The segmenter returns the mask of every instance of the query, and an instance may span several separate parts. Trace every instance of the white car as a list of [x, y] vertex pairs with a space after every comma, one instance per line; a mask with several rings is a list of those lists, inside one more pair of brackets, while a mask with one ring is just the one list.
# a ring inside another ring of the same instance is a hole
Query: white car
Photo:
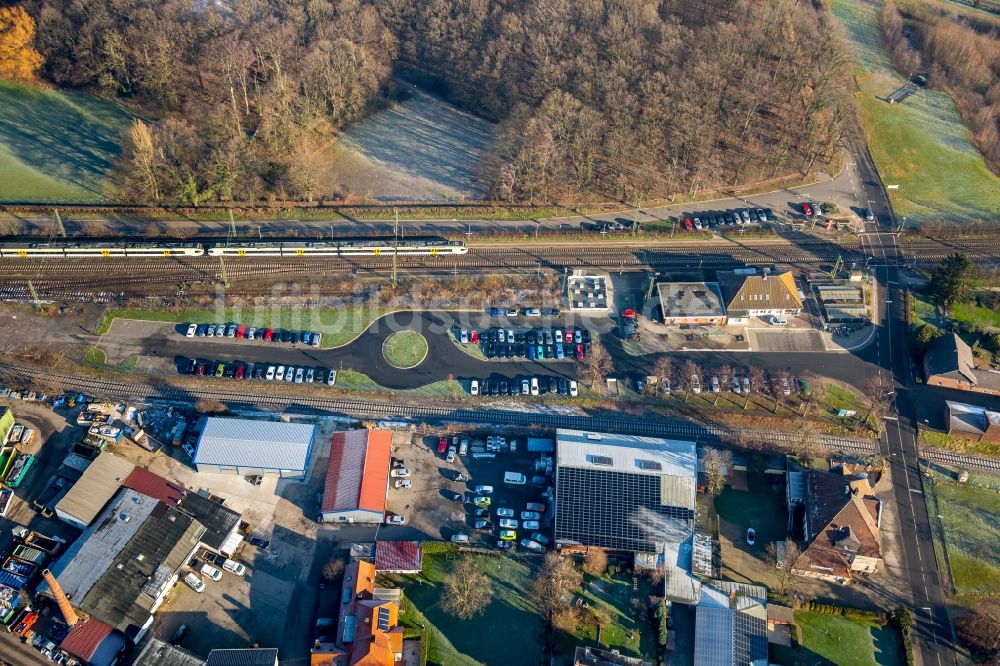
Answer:
[[755, 538], [756, 536], [754, 528], [747, 528], [746, 538], [747, 544], [751, 546], [755, 544]]
[[447, 451], [446, 456], [446, 462], [453, 463], [456, 457], [457, 453], [456, 447], [450, 446]]
[[515, 513], [512, 509], [506, 508], [496, 508], [496, 515], [500, 517], [510, 518], [514, 517]]
[[486, 496], [493, 494], [494, 490], [493, 486], [489, 485], [476, 485], [473, 491], [477, 494]]
[[246, 568], [243, 564], [230, 559], [225, 559], [222, 565], [223, 569], [241, 577], [246, 573]]
[[470, 394], [473, 396], [478, 396], [480, 392], [480, 387], [478, 379], [472, 379], [470, 383]]
[[713, 393], [720, 393], [721, 390], [719, 378], [713, 375], [710, 380], [711, 384], [711, 389]]
[[509, 518], [500, 518], [498, 522], [499, 527], [505, 529], [517, 529], [519, 524], [517, 520]]
[[737, 394], [741, 394], [741, 390], [740, 377], [734, 376], [732, 380], [732, 389], [733, 393]]
[[276, 370], [274, 376], [277, 381], [283, 381], [285, 373], [285, 366], [279, 365]]
[[539, 542], [535, 541], [525, 538], [520, 541], [520, 546], [525, 549], [534, 552], [540, 552], [543, 550], [543, 546]]
[[537, 377], [532, 377], [530, 383], [530, 394], [533, 396], [538, 396], [540, 392], [539, 385], [539, 381]]
[[193, 459], [195, 454], [195, 448], [190, 444], [186, 443], [182, 445], [182, 449], [189, 457]]
[[521, 384], [521, 395], [530, 395], [530, 383], [528, 379], [522, 379]]
[[450, 540], [455, 543], [469, 543], [469, 537], [467, 534], [459, 533], [451, 536]]
[[541, 316], [541, 311], [537, 308], [528, 308], [523, 311], [524, 316], [529, 317], [537, 317]]
[[334, 386], [335, 384], [337, 373], [335, 370], [329, 369], [328, 368], [326, 376], [326, 382], [327, 386]]
[[404, 525], [406, 520], [405, 516], [398, 514], [387, 514], [385, 521], [387, 524]]
[[540, 528], [540, 522], [536, 520], [525, 520], [522, 524], [523, 528], [526, 529], [536, 530]]
[[578, 397], [578, 385], [576, 380], [570, 380], [569, 385], [569, 393], [571, 397]]
[[269, 381], [273, 381], [275, 379], [276, 367], [272, 365], [269, 365], [266, 370], [265, 379]]
[[521, 511], [520, 517], [524, 520], [540, 520], [541, 514], [537, 512], [529, 510]]
[[397, 479], [394, 483], [394, 487], [397, 489], [405, 489], [411, 487], [411, 481], [408, 479]]
[[469, 341], [469, 334], [467, 329], [460, 329], [460, 342], [463, 344], [467, 344]]
[[204, 582], [193, 573], [187, 573], [183, 579], [185, 583], [195, 591], [199, 593], [203, 592], [206, 586]]
[[192, 323], [188, 327], [186, 331], [186, 337], [191, 338], [195, 337], [197, 329], [197, 325]]
[[222, 580], [222, 573], [216, 568], [211, 565], [206, 563], [207, 564], [203, 564], [200, 570], [203, 575], [206, 576], [212, 580], [217, 582]]
[[302, 383], [304, 379], [304, 368], [300, 367], [296, 369], [294, 381], [296, 383]]
[[405, 478], [411, 476], [411, 472], [408, 468], [404, 467], [398, 467], [391, 470], [391, 476], [395, 478]]
[[246, 332], [246, 339], [253, 340], [257, 339], [257, 331], [256, 327], [249, 327]]

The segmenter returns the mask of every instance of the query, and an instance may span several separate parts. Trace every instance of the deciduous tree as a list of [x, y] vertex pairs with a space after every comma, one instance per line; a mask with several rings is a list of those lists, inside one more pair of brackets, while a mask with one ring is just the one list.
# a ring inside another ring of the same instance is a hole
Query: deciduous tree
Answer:
[[34, 19], [19, 5], [0, 7], [0, 79], [18, 82], [32, 82], [36, 80], [37, 73], [44, 63], [44, 58], [36, 49], [34, 44], [36, 25]]
[[726, 484], [727, 474], [732, 464], [732, 452], [728, 449], [721, 450], [713, 447], [705, 447], [702, 460], [707, 492], [712, 495], [720, 495]]
[[584, 567], [587, 572], [598, 577], [602, 576], [606, 573], [608, 562], [607, 556], [603, 549], [597, 548], [590, 548], [586, 555]]
[[452, 571], [445, 579], [441, 595], [441, 606], [444, 611], [461, 619], [466, 620], [483, 613], [492, 596], [492, 585], [489, 578], [479, 567], [473, 558], [467, 557], [461, 559]]
[[598, 339], [594, 339], [591, 350], [585, 358], [584, 363], [584, 371], [592, 388], [595, 390], [600, 386], [604, 384], [608, 375], [613, 369], [613, 363], [610, 355]]
[[567, 608], [571, 605], [573, 594], [581, 587], [583, 580], [583, 574], [571, 559], [551, 550], [546, 556], [542, 566], [533, 584], [533, 597], [542, 614], [550, 621], [556, 611]]

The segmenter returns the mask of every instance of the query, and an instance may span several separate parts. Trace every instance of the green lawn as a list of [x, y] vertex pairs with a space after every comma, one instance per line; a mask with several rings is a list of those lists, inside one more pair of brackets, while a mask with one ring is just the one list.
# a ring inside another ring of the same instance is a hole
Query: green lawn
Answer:
[[769, 541], [784, 540], [787, 533], [787, 513], [783, 494], [771, 490], [777, 486], [771, 486], [754, 475], [748, 475], [749, 491], [741, 491], [726, 487], [715, 499], [715, 509], [721, 519], [743, 528], [753, 527], [757, 533], [756, 542], [762, 550]]
[[[637, 590], [633, 590], [631, 577], [621, 574], [613, 578], [599, 578], [586, 574], [584, 588], [581, 595], [590, 607], [601, 607], [608, 610], [612, 618], [612, 624], [604, 629], [601, 635], [601, 645], [597, 644], [597, 627], [594, 623], [579, 625], [562, 657], [572, 664], [572, 650], [577, 645], [584, 645], [606, 649], [618, 649], [622, 654], [654, 660], [656, 653], [655, 639], [645, 603], [651, 592], [648, 581], [645, 577], [639, 577]], [[633, 608], [633, 600], [638, 600], [638, 605]]]
[[984, 455], [1000, 456], [1000, 444], [972, 440], [950, 435], [945, 433], [921, 428], [919, 434], [919, 440], [921, 444], [937, 448], [946, 449], [962, 452], [974, 453]]
[[971, 604], [982, 597], [1000, 597], [1000, 549], [996, 548], [1000, 540], [1000, 490], [969, 484], [959, 484], [936, 474], [931, 486], [945, 541], [945, 548], [958, 603]]
[[120, 153], [121, 140], [133, 117], [130, 112], [112, 103], [80, 93], [33, 88], [0, 81], [0, 201], [33, 202], [95, 202], [105, 200], [107, 180], [115, 159]]
[[391, 334], [384, 342], [382, 352], [387, 362], [396, 367], [405, 369], [414, 367], [420, 364], [426, 356], [428, 351], [428, 345], [426, 339], [420, 334], [414, 331], [398, 331]]
[[968, 131], [962, 123], [951, 98], [946, 93], [924, 89], [902, 103], [890, 105], [875, 98], [886, 96], [906, 81], [894, 71], [882, 46], [877, 24], [878, 3], [867, 0], [833, 0], [833, 13], [845, 27], [857, 54], [859, 63], [855, 75], [861, 89], [857, 96], [872, 155], [885, 184], [898, 184], [900, 189], [888, 191], [898, 218], [907, 217], [908, 223], [977, 221], [995, 219], [1000, 209], [1000, 180], [990, 172], [972, 142]]
[[[542, 640], [543, 622], [531, 600], [533, 569], [525, 560], [502, 556], [425, 554], [422, 574], [405, 588], [405, 608], [400, 620], [404, 626], [417, 627], [423, 622], [429, 631], [430, 645], [428, 663], [444, 666], [474, 666], [480, 664], [508, 666], [537, 663], [543, 653]], [[444, 612], [440, 607], [441, 584], [459, 557], [472, 557], [490, 578], [493, 586], [493, 600], [483, 614], [468, 620], [461, 620]]]
[[835, 664], [839, 666], [870, 666], [875, 663], [884, 666], [894, 666], [901, 663], [901, 642], [897, 631], [888, 626], [883, 628], [876, 624], [850, 620], [842, 616], [805, 611], [795, 611], [795, 618], [801, 633], [801, 645], [795, 649], [772, 645], [772, 662], [789, 666], [813, 666], [817, 664]]
[[218, 323], [236, 321], [249, 326], [319, 331], [323, 333], [322, 348], [330, 348], [346, 345], [366, 330], [372, 322], [386, 314], [388, 310], [380, 308], [347, 308], [343, 309], [325, 308], [260, 308], [228, 308], [221, 311], [213, 309], [147, 310], [112, 310], [107, 313], [98, 328], [97, 333], [104, 334], [108, 332], [114, 319], [119, 318], [149, 321], [206, 323]]
[[951, 310], [952, 318], [972, 326], [977, 325], [989, 329], [1000, 330], [1000, 311], [995, 310], [985, 307], [978, 306], [973, 302], [955, 304]]

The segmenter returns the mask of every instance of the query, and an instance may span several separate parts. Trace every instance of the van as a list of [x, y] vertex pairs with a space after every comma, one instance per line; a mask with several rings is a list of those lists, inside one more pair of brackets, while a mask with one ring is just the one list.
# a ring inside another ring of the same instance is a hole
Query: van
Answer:
[[770, 319], [771, 325], [776, 326], [787, 326], [788, 322], [786, 317], [781, 315], [772, 315]]
[[223, 569], [232, 573], [238, 576], [243, 576], [246, 571], [245, 565], [230, 559], [225, 559], [222, 565]]
[[206, 563], [207, 564], [203, 564], [200, 570], [202, 574], [206, 576], [212, 580], [217, 582], [222, 579], [222, 573], [216, 568], [211, 565]]
[[533, 396], [538, 396], [540, 392], [539, 387], [539, 382], [537, 377], [532, 377], [530, 384], [530, 394]]
[[460, 440], [459, 452], [458, 452], [460, 456], [466, 456], [468, 452], [469, 441], [467, 437], [462, 437]]
[[314, 347], [319, 347], [321, 343], [322, 336], [322, 332], [313, 332], [311, 339], [311, 345]]
[[512, 485], [525, 485], [527, 481], [526, 476], [520, 473], [507, 471], [504, 475], [504, 483]]
[[203, 592], [205, 588], [205, 583], [201, 580], [193, 573], [187, 573], [183, 579], [185, 583], [195, 591], [199, 593]]

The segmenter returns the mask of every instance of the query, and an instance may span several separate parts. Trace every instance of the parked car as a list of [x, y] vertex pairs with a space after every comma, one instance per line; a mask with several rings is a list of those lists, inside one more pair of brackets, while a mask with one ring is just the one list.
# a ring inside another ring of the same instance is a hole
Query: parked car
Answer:
[[193, 459], [195, 454], [195, 450], [193, 446], [188, 443], [182, 444], [182, 449], [189, 457]]
[[501, 507], [496, 509], [497, 516], [501, 517], [510, 518], [514, 517], [515, 513], [512, 509], [506, 508]]
[[446, 456], [446, 462], [453, 463], [457, 454], [456, 447], [452, 446], [448, 448]]
[[503, 530], [499, 533], [499, 537], [501, 541], [515, 541], [517, 537], [516, 532], [512, 530]]
[[570, 380], [569, 385], [569, 395], [572, 397], [578, 397], [578, 384], [576, 380]]
[[492, 495], [494, 491], [493, 486], [489, 485], [476, 485], [473, 491], [480, 495]]
[[755, 544], [756, 533], [754, 528], [747, 528], [746, 538], [747, 544], [751, 546]]
[[474, 525], [475, 529], [480, 530], [488, 531], [492, 530], [493, 526], [491, 522], [483, 518], [479, 518], [481, 519], [476, 519]]
[[411, 470], [405, 467], [398, 467], [391, 470], [391, 476], [395, 478], [405, 478], [411, 476]]
[[531, 538], [544, 546], [549, 544], [549, 539], [545, 536], [539, 532], [534, 532], [531, 536]]
[[522, 539], [520, 543], [521, 547], [533, 552], [542, 552], [543, 546], [539, 543], [530, 539]]
[[212, 580], [217, 582], [222, 580], [222, 574], [220, 570], [211, 565], [207, 563], [201, 566], [200, 572], [205, 576]]
[[185, 624], [181, 624], [178, 628], [171, 639], [171, 644], [175, 645], [179, 645], [183, 640], [189, 630], [189, 625]]
[[523, 315], [529, 317], [536, 317], [541, 316], [541, 310], [537, 308], [528, 308], [523, 310]]
[[248, 535], [244, 540], [252, 545], [262, 550], [268, 550], [270, 545], [270, 541], [257, 536]]
[[191, 338], [195, 336], [199, 327], [193, 323], [188, 325], [186, 332], [186, 337]]
[[758, 221], [762, 223], [767, 222], [767, 217], [764, 210], [762, 208], [758, 208], [755, 210], [755, 214]]
[[470, 382], [470, 395], [476, 396], [480, 394], [480, 390], [479, 381], [476, 379], [472, 379]]
[[787, 396], [791, 394], [791, 390], [789, 382], [787, 377], [781, 377], [781, 388], [782, 394]]
[[398, 514], [390, 514], [392, 513], [386, 515], [386, 520], [384, 521], [388, 524], [401, 525], [405, 524], [406, 520], [405, 516]]
[[230, 559], [225, 559], [221, 564], [223, 569], [241, 577], [245, 574], [246, 570], [245, 565]]
[[522, 527], [525, 529], [529, 529], [536, 530], [540, 528], [540, 522], [536, 520], [526, 520], [522, 522]]
[[517, 529], [519, 524], [517, 520], [509, 518], [503, 518], [498, 520], [498, 524], [501, 528], [510, 529]]
[[520, 512], [520, 516], [522, 520], [540, 520], [541, 516], [540, 512], [529, 510]]
[[451, 542], [458, 543], [469, 543], [469, 535], [462, 533], [457, 533], [450, 537]]
[[710, 380], [711, 384], [711, 391], [714, 393], [720, 393], [721, 391], [720, 382], [718, 376], [712, 376]]
[[467, 329], [461, 329], [459, 333], [459, 339], [462, 344], [469, 344], [469, 334]]
[[337, 374], [336, 370], [328, 369], [326, 371], [326, 386], [334, 386], [336, 381]]
[[397, 479], [394, 483], [394, 488], [399, 489], [405, 489], [411, 487], [411, 481], [408, 479]]
[[807, 202], [803, 202], [801, 207], [803, 214], [807, 217], [813, 217], [814, 213], [813, 207]]

